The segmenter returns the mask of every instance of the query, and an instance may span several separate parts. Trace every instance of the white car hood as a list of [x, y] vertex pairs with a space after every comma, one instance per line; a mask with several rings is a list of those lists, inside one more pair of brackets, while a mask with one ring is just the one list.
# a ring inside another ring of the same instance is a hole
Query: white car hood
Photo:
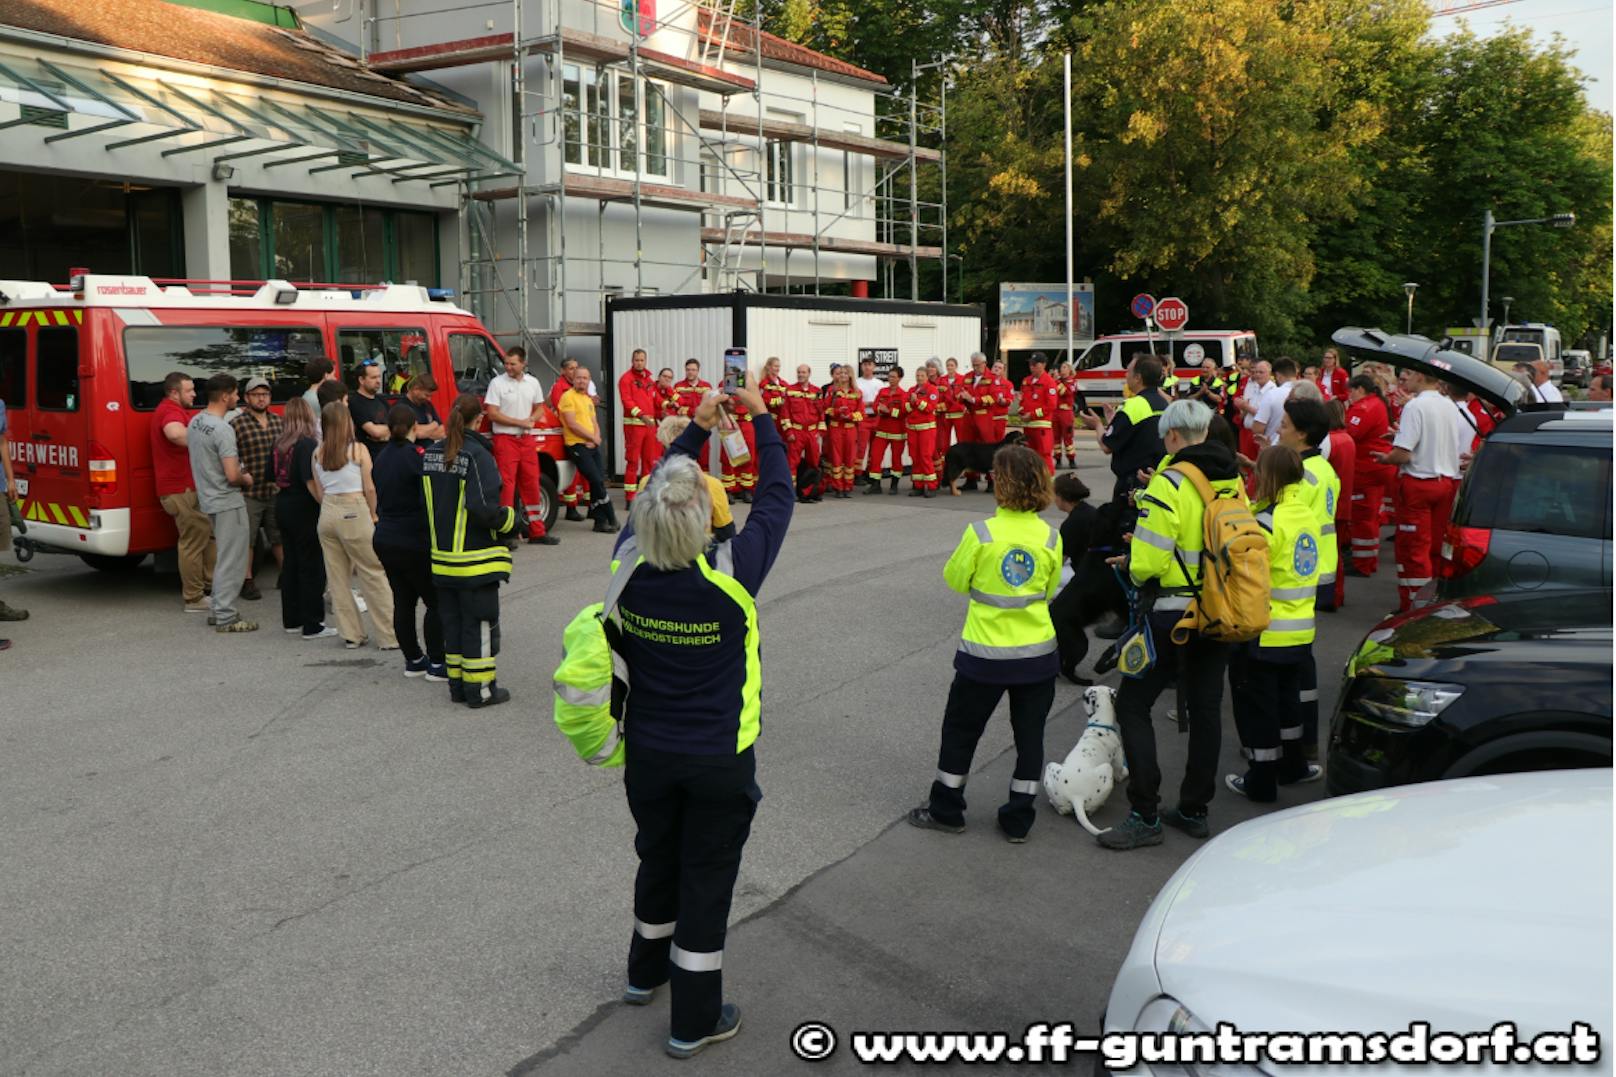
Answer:
[[1568, 1028], [1573, 1020], [1586, 1021], [1608, 1038], [1612, 1005], [1612, 810], [1610, 769], [1503, 776], [1417, 785], [1320, 802], [1240, 824], [1202, 851], [1173, 895], [1155, 944], [1155, 967], [1164, 991], [1211, 1027], [1223, 1020], [1250, 1031], [1397, 1031], [1420, 1019], [1440, 1031], [1480, 1031], [1499, 1021], [1516, 1021], [1523, 1033]]

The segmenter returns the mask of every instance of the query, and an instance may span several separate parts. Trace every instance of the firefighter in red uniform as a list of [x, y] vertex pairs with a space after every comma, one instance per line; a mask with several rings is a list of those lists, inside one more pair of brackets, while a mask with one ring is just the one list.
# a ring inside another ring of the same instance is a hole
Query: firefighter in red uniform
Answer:
[[864, 418], [863, 396], [851, 379], [849, 366], [843, 365], [836, 370], [827, 401], [826, 419], [831, 437], [831, 489], [834, 497], [845, 499], [850, 497], [859, 461], [857, 455], [858, 433]]
[[912, 496], [931, 498], [936, 496], [937, 479], [935, 446], [938, 416], [943, 406], [942, 396], [931, 380], [932, 367], [919, 366], [915, 374], [915, 386], [908, 394], [905, 401], [906, 428], [911, 466]]
[[877, 394], [874, 407], [877, 417], [877, 427], [871, 446], [867, 473], [868, 483], [864, 491], [865, 495], [879, 493], [884, 459], [890, 450], [892, 462], [889, 493], [896, 496], [902, 469], [902, 457], [906, 437], [906, 414], [907, 394], [900, 385], [904, 372], [901, 367], [894, 366], [888, 373], [888, 385]]
[[656, 428], [661, 416], [661, 404], [656, 382], [648, 368], [648, 358], [645, 349], [635, 349], [631, 355], [631, 368], [620, 377], [617, 387], [622, 410], [625, 460], [623, 481], [626, 503], [632, 505], [638, 491], [660, 458], [662, 448], [656, 437]]
[[1354, 485], [1350, 502], [1350, 574], [1368, 578], [1376, 574], [1381, 544], [1381, 516], [1386, 492], [1396, 480], [1396, 469], [1377, 458], [1392, 448], [1389, 432], [1390, 408], [1378, 383], [1367, 374], [1357, 374], [1349, 380], [1346, 431], [1354, 442]]
[[1058, 401], [1058, 384], [1047, 374], [1047, 360], [1042, 352], [1034, 352], [1029, 359], [1030, 372], [1021, 383], [1019, 403], [1026, 444], [1041, 456], [1049, 473], [1054, 474], [1054, 425]]
[[958, 394], [966, 381], [958, 370], [958, 358], [951, 357], [946, 360], [946, 371], [941, 378], [938, 388], [944, 402], [944, 412], [938, 428], [937, 453], [940, 462], [951, 446], [961, 440], [966, 440], [961, 429], [965, 416], [965, 407]]
[[832, 439], [828, 423], [830, 400], [834, 387], [836, 376], [841, 368], [841, 364], [831, 363], [829, 369], [830, 377], [820, 390], [822, 422], [820, 427], [821, 445], [821, 459], [828, 465], [832, 458]]
[[1081, 393], [1078, 387], [1073, 367], [1070, 362], [1062, 362], [1056, 377], [1056, 410], [1054, 424], [1054, 454], [1058, 463], [1064, 460], [1067, 467], [1076, 468], [1075, 413]]
[[675, 414], [692, 418], [708, 392], [712, 391], [712, 386], [700, 377], [700, 362], [692, 357], [685, 364], [685, 380], [675, 385], [674, 392], [676, 407]]
[[789, 452], [789, 429], [784, 412], [787, 385], [780, 376], [780, 360], [776, 357], [770, 357], [766, 362], [757, 388], [782, 438], [787, 443]]
[[[674, 373], [671, 368], [663, 368], [659, 372], [655, 386], [657, 409], [658, 420], [678, 414], [673, 391], [674, 387]], [[659, 454], [661, 448], [659, 440]]]
[[807, 364], [797, 366], [797, 381], [786, 388], [783, 409], [786, 421], [789, 425], [788, 448], [788, 463], [794, 477], [800, 466], [805, 459], [810, 468], [819, 469], [821, 465], [820, 444], [820, 430], [823, 420], [823, 406], [820, 390], [810, 382], [811, 369]]
[[1006, 435], [1010, 410], [1016, 394], [1015, 386], [1006, 377], [1006, 365], [1004, 359], [993, 362], [992, 369], [995, 385], [990, 414], [992, 425], [992, 442], [1002, 441]]
[[[587, 518], [577, 508], [579, 496], [588, 497], [588, 487], [583, 475], [575, 469], [572, 481], [559, 495], [565, 509], [564, 520], [579, 523]], [[548, 395], [550, 407], [556, 414], [560, 414], [559, 404], [561, 397], [573, 389], [573, 374], [578, 365], [576, 358], [567, 358], [562, 361], [559, 375]]]

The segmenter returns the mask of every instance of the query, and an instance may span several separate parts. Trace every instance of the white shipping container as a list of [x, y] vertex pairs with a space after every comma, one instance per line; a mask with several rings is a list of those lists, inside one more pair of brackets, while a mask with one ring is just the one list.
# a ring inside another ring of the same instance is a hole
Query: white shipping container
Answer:
[[601, 390], [611, 401], [610, 471], [622, 474], [621, 407], [616, 398], [616, 383], [636, 348], [646, 348], [652, 373], [671, 366], [678, 381], [684, 377], [683, 363], [691, 357], [700, 360], [702, 378], [716, 385], [722, 377], [723, 350], [732, 346], [746, 347], [751, 370], [758, 371], [769, 356], [780, 357], [782, 378], [792, 383], [798, 364], [809, 364], [815, 385], [826, 383], [832, 363], [856, 363], [860, 349], [897, 349], [906, 387], [913, 384], [913, 368], [931, 358], [958, 358], [961, 371], [969, 369], [968, 355], [981, 348], [981, 308], [969, 305], [746, 293], [719, 295], [663, 296], [608, 301]]

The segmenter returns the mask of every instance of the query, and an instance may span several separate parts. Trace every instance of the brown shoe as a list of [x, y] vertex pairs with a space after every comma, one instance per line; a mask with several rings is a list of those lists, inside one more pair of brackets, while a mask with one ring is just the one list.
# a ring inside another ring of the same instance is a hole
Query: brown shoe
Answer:
[[29, 619], [29, 611], [12, 607], [0, 600], [0, 621], [23, 621]]

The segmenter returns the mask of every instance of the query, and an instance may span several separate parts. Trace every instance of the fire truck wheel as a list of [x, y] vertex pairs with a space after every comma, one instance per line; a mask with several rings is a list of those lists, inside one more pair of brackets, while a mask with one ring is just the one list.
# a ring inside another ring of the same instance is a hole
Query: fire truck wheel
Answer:
[[92, 554], [78, 554], [87, 565], [99, 571], [110, 573], [127, 573], [138, 567], [145, 560], [146, 554], [120, 556]]
[[555, 480], [548, 475], [542, 473], [539, 480], [540, 490], [540, 514], [548, 534], [553, 528], [559, 515], [560, 505], [559, 494]]

